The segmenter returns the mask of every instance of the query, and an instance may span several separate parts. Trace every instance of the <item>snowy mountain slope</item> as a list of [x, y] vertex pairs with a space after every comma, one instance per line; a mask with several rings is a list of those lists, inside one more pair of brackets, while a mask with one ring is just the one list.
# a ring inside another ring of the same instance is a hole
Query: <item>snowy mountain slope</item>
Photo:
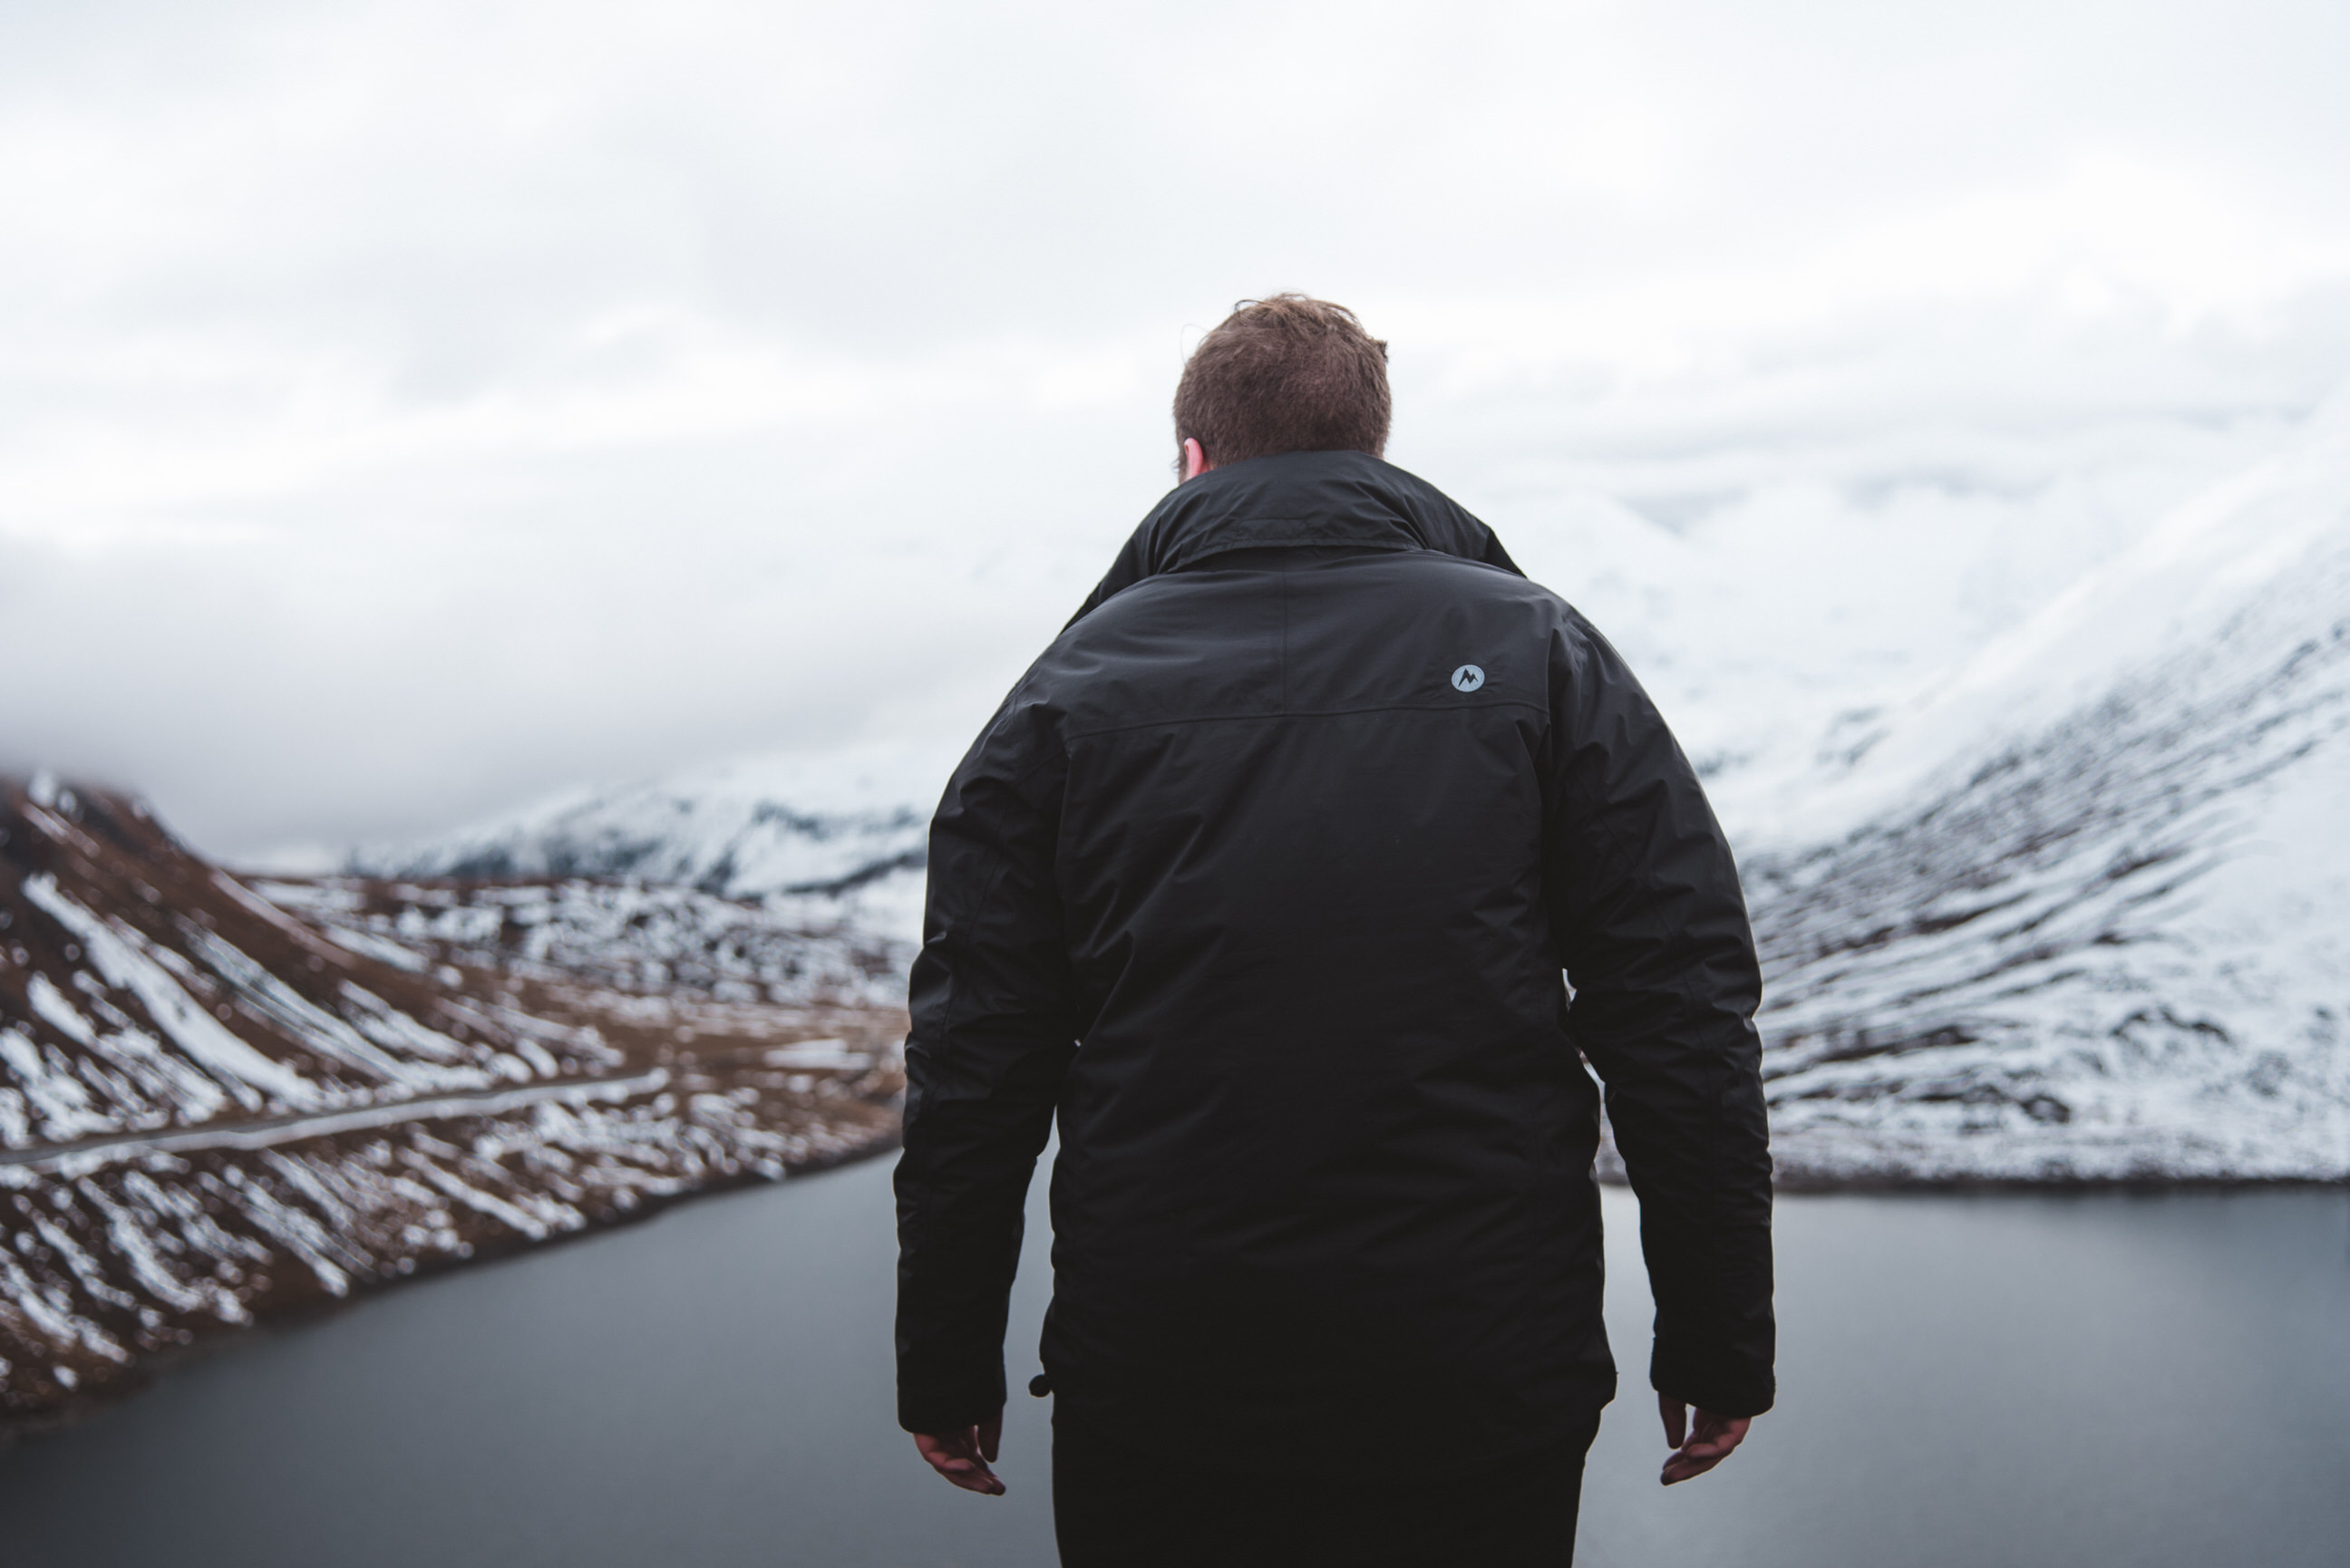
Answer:
[[592, 1038], [564, 1039], [559, 1058], [522, 1020], [481, 1012], [434, 978], [348, 950], [179, 847], [138, 803], [81, 792], [40, 777], [0, 798], [0, 1051], [8, 1071], [0, 1087], [0, 1147], [63, 1143], [91, 1135], [191, 1126], [234, 1115], [282, 1115], [358, 1106], [430, 1092], [483, 1089], [609, 1064], [613, 1059]]
[[180, 846], [137, 802], [41, 778], [0, 785], [0, 1428], [135, 1383], [145, 1362], [193, 1338], [435, 1266], [624, 1217], [671, 1197], [882, 1148], [894, 1138], [902, 1014], [891, 1006], [903, 954], [851, 931], [799, 929], [766, 910], [683, 889], [645, 890], [583, 884], [243, 883]]
[[430, 844], [362, 850], [350, 858], [354, 872], [405, 877], [586, 877], [691, 888], [724, 898], [780, 899], [806, 919], [845, 918], [901, 938], [917, 934], [929, 803], [941, 787], [953, 759], [909, 749], [812, 764], [794, 759], [754, 759], [716, 770], [605, 790], [578, 790]]
[[1783, 847], [1788, 841], [1812, 843], [1856, 826], [2012, 744], [2018, 737], [2057, 722], [2178, 650], [2216, 637], [2298, 557], [2342, 529], [2345, 497], [2350, 495], [2350, 392], [2311, 419], [2299, 441], [2206, 491], [2164, 517], [2131, 548], [2079, 576], [2035, 614], [1887, 702], [1845, 712], [1816, 740], [1808, 766], [1782, 777], [1729, 780], [1725, 812], [1750, 845]]
[[2350, 1177], [2350, 464], [2338, 422], [2303, 449], [2215, 492], [1903, 711], [1858, 737], [1799, 813], [1782, 813], [1782, 846], [1806, 823], [1844, 830], [1810, 848], [1774, 847], [1746, 858], [1750, 897], [1766, 960], [1766, 1068], [1782, 1170], [1809, 1178]]

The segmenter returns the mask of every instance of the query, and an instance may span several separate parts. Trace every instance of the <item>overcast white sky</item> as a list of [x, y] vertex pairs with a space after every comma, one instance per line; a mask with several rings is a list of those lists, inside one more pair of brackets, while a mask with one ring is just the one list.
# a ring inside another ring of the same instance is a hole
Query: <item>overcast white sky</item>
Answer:
[[1166, 402], [1187, 347], [1238, 297], [1293, 286], [1347, 301], [1392, 343], [1399, 409], [1392, 458], [1451, 491], [1633, 652], [1696, 751], [1732, 755], [1961, 655], [2191, 492], [2271, 450], [2350, 373], [2350, 6], [2319, 3], [1611, 4], [1513, 5], [545, 4], [0, 4], [0, 770], [43, 763], [139, 787], [203, 846], [234, 856], [429, 833], [575, 782], [657, 774], [737, 755], [967, 738], [1169, 482]]

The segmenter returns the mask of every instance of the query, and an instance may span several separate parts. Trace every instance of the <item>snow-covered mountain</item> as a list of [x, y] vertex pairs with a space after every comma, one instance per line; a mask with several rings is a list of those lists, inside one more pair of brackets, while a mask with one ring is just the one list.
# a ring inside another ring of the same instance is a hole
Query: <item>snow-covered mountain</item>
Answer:
[[350, 858], [355, 873], [411, 877], [586, 877], [691, 888], [730, 899], [761, 899], [814, 919], [830, 916], [903, 940], [918, 935], [929, 807], [943, 784], [952, 759], [900, 749], [816, 763], [798, 759], [754, 759], [704, 772], [605, 789], [578, 789], [500, 818], [421, 845], [364, 848]]
[[1847, 726], [1828, 765], [1774, 814], [1779, 831], [1744, 867], [1769, 982], [1762, 1028], [1782, 1171], [1817, 1178], [2350, 1177], [2350, 447], [2340, 409], [2301, 446], [2210, 493], [1905, 708]]

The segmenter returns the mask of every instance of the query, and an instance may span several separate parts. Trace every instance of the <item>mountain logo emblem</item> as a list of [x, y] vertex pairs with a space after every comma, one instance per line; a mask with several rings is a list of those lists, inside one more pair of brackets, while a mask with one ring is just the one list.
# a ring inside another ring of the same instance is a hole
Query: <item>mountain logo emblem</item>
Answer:
[[1485, 681], [1485, 675], [1482, 668], [1474, 664], [1464, 664], [1457, 669], [1451, 677], [1451, 682], [1454, 689], [1463, 693], [1472, 692], [1480, 689]]

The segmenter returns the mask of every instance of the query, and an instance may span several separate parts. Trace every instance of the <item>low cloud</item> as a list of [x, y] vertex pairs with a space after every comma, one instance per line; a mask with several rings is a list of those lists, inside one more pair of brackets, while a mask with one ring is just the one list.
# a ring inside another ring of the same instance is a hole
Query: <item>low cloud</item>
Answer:
[[1298, 286], [1350, 301], [1395, 347], [1398, 460], [1456, 493], [1633, 653], [1697, 751], [1731, 760], [1791, 745], [1979, 645], [2195, 491], [2270, 451], [2350, 374], [2350, 109], [2330, 81], [2344, 24], [2277, 5], [2215, 23], [2190, 5], [2134, 11], [2135, 49], [2111, 51], [2104, 11], [1992, 6], [1952, 20], [1836, 5], [1761, 30], [1741, 7], [1175, 8], [1107, 16], [1047, 6], [820, 8], [587, 5], [157, 8], [141, 29], [54, 16], [0, 22], [0, 767], [43, 762], [142, 787], [205, 846], [237, 855], [424, 833], [579, 779], [646, 776], [743, 753], [932, 742], [974, 729], [1168, 482], [1165, 403], [1186, 348], [1238, 295]]

